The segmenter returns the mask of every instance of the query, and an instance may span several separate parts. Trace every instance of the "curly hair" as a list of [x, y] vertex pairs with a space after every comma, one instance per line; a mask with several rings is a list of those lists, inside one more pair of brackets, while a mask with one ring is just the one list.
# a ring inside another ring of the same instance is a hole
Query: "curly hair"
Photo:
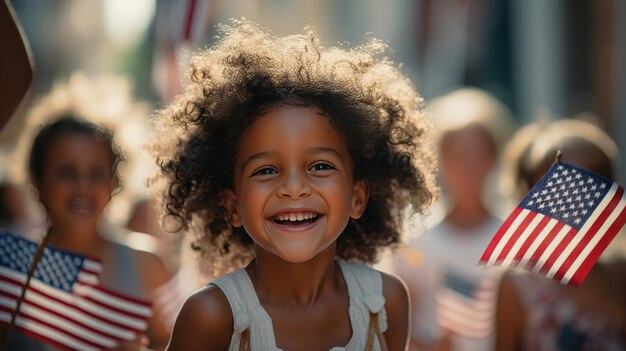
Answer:
[[354, 180], [366, 182], [370, 196], [367, 207], [360, 220], [351, 220], [337, 242], [337, 259], [371, 263], [376, 261], [380, 248], [397, 245], [401, 240], [401, 224], [409, 204], [413, 212], [424, 213], [435, 195], [433, 179], [434, 157], [426, 137], [431, 125], [423, 102], [409, 81], [389, 59], [380, 56], [387, 46], [375, 39], [360, 47], [349, 49], [324, 47], [316, 33], [308, 27], [303, 34], [277, 38], [271, 36], [256, 24], [245, 21], [232, 20], [230, 24], [220, 26], [222, 36], [215, 45], [194, 55], [188, 72], [189, 82], [184, 91], [170, 106], [157, 113], [158, 136], [151, 145], [162, 173], [153, 178], [160, 187], [166, 230], [195, 233], [194, 247], [230, 268], [252, 257], [252, 240], [242, 228], [233, 228], [228, 221], [228, 212], [219, 197], [224, 189], [233, 189], [233, 178], [239, 142], [243, 131], [263, 114], [278, 106], [310, 106], [319, 108], [346, 141], [352, 159]]

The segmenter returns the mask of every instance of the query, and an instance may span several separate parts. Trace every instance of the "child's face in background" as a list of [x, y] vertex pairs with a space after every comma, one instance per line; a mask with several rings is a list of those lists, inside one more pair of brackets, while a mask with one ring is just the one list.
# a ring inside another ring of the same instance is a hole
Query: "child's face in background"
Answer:
[[113, 186], [111, 165], [112, 157], [110, 150], [105, 144], [96, 141], [92, 135], [74, 133], [61, 135], [53, 140], [46, 151], [44, 172], [43, 177], [36, 185], [39, 195], [39, 200], [45, 207], [53, 227], [82, 229], [93, 231], [99, 218], [110, 199]]
[[480, 198], [482, 191], [483, 183], [493, 166], [495, 161], [495, 154], [494, 145], [488, 133], [478, 126], [473, 126], [456, 131], [450, 132], [444, 139], [441, 145], [441, 170], [442, 180], [445, 186], [446, 191], [450, 193], [453, 197], [460, 201], [467, 199], [476, 199]]
[[259, 247], [289, 262], [305, 262], [331, 246], [345, 228], [350, 217], [357, 218], [361, 216], [367, 201], [367, 193], [363, 183], [354, 184], [350, 155], [344, 139], [332, 126], [328, 118], [321, 115], [317, 109], [300, 107], [278, 107], [259, 118], [244, 132], [240, 141], [234, 180], [235, 187], [234, 200], [233, 225], [238, 226], [242, 225]]

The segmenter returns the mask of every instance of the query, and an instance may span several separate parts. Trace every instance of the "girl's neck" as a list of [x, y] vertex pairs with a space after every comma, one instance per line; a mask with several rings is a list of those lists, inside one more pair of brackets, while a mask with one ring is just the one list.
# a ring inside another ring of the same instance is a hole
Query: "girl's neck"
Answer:
[[50, 229], [50, 239], [49, 244], [73, 252], [99, 256], [100, 251], [103, 247], [104, 240], [98, 235], [95, 228], [88, 230], [80, 229], [80, 230], [71, 226], [53, 225]]
[[326, 293], [345, 288], [342, 275], [335, 259], [336, 243], [308, 261], [301, 263], [291, 263], [283, 260], [277, 256], [260, 248], [255, 248], [255, 260], [246, 268], [261, 302], [276, 302], [281, 301], [294, 303], [305, 306], [314, 304], [320, 297]]
[[489, 212], [481, 201], [474, 202], [456, 202], [449, 212], [446, 218], [447, 221], [457, 227], [467, 229], [475, 228], [480, 226], [490, 217]]

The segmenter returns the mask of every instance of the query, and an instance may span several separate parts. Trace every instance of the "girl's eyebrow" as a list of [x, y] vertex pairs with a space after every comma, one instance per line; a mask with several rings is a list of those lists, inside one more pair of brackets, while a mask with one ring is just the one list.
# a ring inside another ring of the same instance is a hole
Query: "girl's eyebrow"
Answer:
[[256, 153], [250, 156], [245, 160], [243, 164], [242, 169], [245, 169], [248, 163], [254, 160], [258, 159], [271, 157], [273, 155], [277, 153], [273, 151], [261, 151], [263, 152]]
[[308, 149], [308, 152], [312, 154], [326, 153], [330, 153], [341, 159], [341, 157], [338, 151], [333, 148], [329, 147], [313, 147]]

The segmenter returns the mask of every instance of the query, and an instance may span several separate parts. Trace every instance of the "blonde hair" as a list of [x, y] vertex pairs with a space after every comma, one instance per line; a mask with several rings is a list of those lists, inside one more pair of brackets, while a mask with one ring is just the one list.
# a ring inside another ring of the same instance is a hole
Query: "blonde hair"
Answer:
[[462, 88], [432, 100], [428, 105], [428, 109], [432, 116], [435, 131], [434, 136], [439, 146], [446, 135], [457, 131], [476, 126], [480, 127], [489, 135], [493, 142], [496, 154], [506, 143], [512, 132], [515, 122], [512, 114], [508, 108], [492, 95], [483, 90], [476, 88]]

